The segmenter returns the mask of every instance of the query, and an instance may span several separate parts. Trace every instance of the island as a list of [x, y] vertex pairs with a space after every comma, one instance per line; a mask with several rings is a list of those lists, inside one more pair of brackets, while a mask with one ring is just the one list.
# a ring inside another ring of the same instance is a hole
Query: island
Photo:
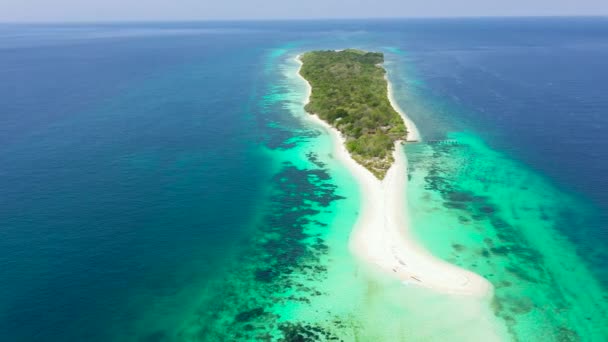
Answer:
[[328, 155], [347, 168], [359, 186], [361, 206], [349, 240], [349, 249], [366, 265], [380, 269], [399, 280], [406, 286], [422, 287], [447, 294], [470, 296], [483, 300], [473, 300], [477, 310], [486, 310], [493, 293], [492, 285], [483, 277], [437, 258], [420, 246], [410, 232], [410, 219], [407, 201], [407, 158], [402, 141], [420, 141], [415, 123], [407, 117], [392, 98], [392, 89], [385, 70], [382, 66], [385, 56], [381, 53], [349, 49], [337, 51], [314, 51], [305, 53], [296, 57], [299, 67], [297, 74], [307, 86], [303, 115], [316, 127], [323, 129], [332, 140], [333, 151]]
[[302, 64], [299, 74], [311, 84], [312, 91], [309, 101], [305, 108], [307, 112], [314, 114], [340, 131], [345, 139], [346, 147], [353, 159], [370, 171], [379, 179], [383, 179], [394, 161], [393, 153], [395, 141], [406, 140], [407, 130], [402, 117], [392, 106], [388, 96], [388, 87], [385, 70], [381, 65], [384, 61], [384, 54], [376, 52], [368, 52], [352, 49], [337, 51], [313, 51], [305, 53], [300, 57]]

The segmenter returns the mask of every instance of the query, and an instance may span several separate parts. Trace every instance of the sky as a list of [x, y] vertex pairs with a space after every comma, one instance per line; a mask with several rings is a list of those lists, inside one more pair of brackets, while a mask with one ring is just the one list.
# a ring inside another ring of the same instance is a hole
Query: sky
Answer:
[[481, 16], [547, 16], [608, 15], [608, 0], [0, 0], [0, 22], [73, 21], [187, 20], [276, 19], [350, 18], [444, 17]]

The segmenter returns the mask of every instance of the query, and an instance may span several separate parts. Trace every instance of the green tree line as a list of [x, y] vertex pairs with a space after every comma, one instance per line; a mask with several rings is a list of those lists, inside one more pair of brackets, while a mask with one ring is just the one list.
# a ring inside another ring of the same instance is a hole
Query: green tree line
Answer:
[[345, 136], [347, 149], [356, 161], [364, 166], [381, 180], [393, 161], [392, 154], [395, 140], [405, 140], [407, 131], [401, 117], [391, 105], [388, 98], [385, 71], [381, 66], [385, 56], [381, 53], [350, 49], [340, 51], [314, 51], [305, 53], [300, 57], [303, 64], [300, 73], [312, 86], [310, 101], [305, 108], [307, 112], [315, 114], [336, 128]]

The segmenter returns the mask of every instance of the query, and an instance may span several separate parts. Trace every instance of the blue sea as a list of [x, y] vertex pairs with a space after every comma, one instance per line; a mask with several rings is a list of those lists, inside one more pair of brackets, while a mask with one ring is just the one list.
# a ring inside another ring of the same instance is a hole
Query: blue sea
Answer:
[[434, 255], [484, 276], [495, 288], [483, 319], [496, 328], [496, 339], [510, 341], [608, 341], [608, 124], [608, 18], [514, 18], [72, 24], [0, 24], [0, 341], [402, 341], [471, 341], [485, 335], [477, 313], [464, 313], [465, 302], [425, 293], [363, 270], [348, 248], [349, 235], [359, 212], [360, 190], [347, 169], [331, 156], [332, 139], [308, 121], [303, 110], [307, 88], [297, 76], [296, 55], [309, 50], [355, 48], [382, 52], [396, 100], [418, 126], [423, 140], [405, 147], [409, 165], [407, 201], [416, 239]]

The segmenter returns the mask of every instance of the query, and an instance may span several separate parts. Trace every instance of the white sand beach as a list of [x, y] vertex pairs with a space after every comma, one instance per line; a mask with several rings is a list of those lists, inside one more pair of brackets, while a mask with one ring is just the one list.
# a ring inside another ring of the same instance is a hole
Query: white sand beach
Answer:
[[[327, 130], [334, 140], [334, 156], [349, 169], [360, 185], [362, 202], [360, 214], [350, 237], [350, 247], [354, 254], [368, 264], [373, 265], [397, 278], [406, 285], [419, 286], [443, 293], [483, 297], [492, 295], [493, 287], [487, 280], [480, 276], [434, 257], [415, 241], [410, 232], [406, 190], [407, 186], [407, 159], [400, 141], [395, 144], [394, 158], [395, 162], [382, 182], [376, 178], [366, 169], [352, 159], [345, 146], [344, 139], [338, 131], [315, 115], [308, 116], [319, 126]], [[393, 107], [401, 114], [408, 129], [407, 141], [418, 141], [420, 136], [414, 124], [395, 103], [390, 83], [387, 78], [389, 98]], [[308, 90], [307, 103], [311, 93], [311, 87], [301, 75], [297, 74], [307, 84]], [[298, 56], [297, 61], [301, 64]]]
[[407, 141], [412, 142], [421, 140], [420, 134], [414, 122], [410, 119], [400, 107], [394, 98], [393, 90], [392, 85], [386, 74], [385, 77], [388, 85], [387, 88], [388, 94], [388, 98], [391, 105], [401, 116], [404, 121], [408, 131], [406, 139]]

